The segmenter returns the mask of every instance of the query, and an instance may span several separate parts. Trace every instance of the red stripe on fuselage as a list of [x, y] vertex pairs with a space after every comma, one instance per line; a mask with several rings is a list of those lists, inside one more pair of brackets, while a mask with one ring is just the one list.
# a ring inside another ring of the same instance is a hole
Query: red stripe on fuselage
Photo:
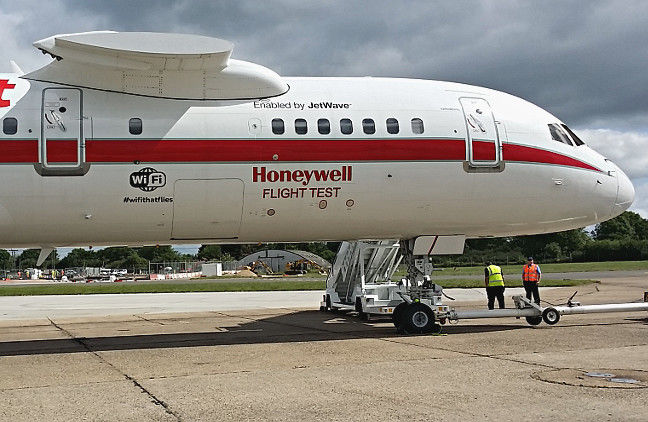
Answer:
[[315, 140], [309, 139], [279, 139], [275, 140], [138, 140], [118, 141], [92, 140], [86, 141], [86, 158], [88, 162], [228, 162], [281, 161], [314, 162], [323, 161], [374, 161], [463, 160], [465, 156], [465, 142], [461, 140], [433, 139], [384, 139], [350, 140], [328, 139]]
[[50, 163], [59, 163], [63, 162], [70, 163], [74, 163], [78, 161], [78, 141], [74, 140], [67, 140], [47, 139], [47, 161]]
[[[138, 161], [143, 163], [166, 162], [310, 162], [415, 161], [465, 161], [465, 141], [460, 139], [415, 139], [275, 139], [254, 140], [236, 139], [196, 140], [187, 139], [153, 140], [131, 139], [126, 140], [102, 139], [86, 139], [86, 162], [91, 163], [113, 163]], [[504, 161], [550, 164], [581, 168], [596, 171], [600, 170], [584, 162], [562, 154], [533, 147], [507, 143], [503, 144], [502, 157]], [[38, 140], [0, 140], [0, 163], [38, 163]], [[76, 161], [76, 141], [56, 141], [67, 143], [52, 156], [48, 153], [51, 162], [66, 161]], [[481, 141], [473, 141], [474, 157], [479, 160], [494, 160], [494, 143]]]
[[488, 161], [492, 162], [496, 159], [495, 150], [495, 142], [481, 141], [473, 141], [473, 153], [472, 155], [474, 160], [481, 161]]
[[503, 144], [502, 156], [505, 161], [540, 163], [551, 164], [588, 169], [588, 170], [601, 171], [601, 170], [586, 163], [576, 159], [557, 153], [532, 147], [514, 144]]
[[34, 163], [38, 162], [38, 140], [0, 140], [0, 163]]

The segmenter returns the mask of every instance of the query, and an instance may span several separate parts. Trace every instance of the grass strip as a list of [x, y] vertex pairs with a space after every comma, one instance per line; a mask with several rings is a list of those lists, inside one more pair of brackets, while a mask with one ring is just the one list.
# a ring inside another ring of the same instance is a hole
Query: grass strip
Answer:
[[[319, 280], [314, 281], [288, 280], [276, 281], [237, 281], [227, 282], [221, 281], [212, 283], [208, 282], [174, 284], [170, 283], [122, 283], [100, 284], [60, 284], [17, 286], [0, 286], [0, 296], [64, 295], [105, 294], [152, 293], [212, 292], [274, 291], [294, 291], [321, 290], [325, 289], [325, 280]], [[439, 279], [434, 281], [446, 288], [478, 288], [483, 287], [483, 281], [477, 280], [445, 280]], [[573, 286], [599, 282], [594, 280], [548, 280], [542, 282], [541, 286]], [[507, 282], [507, 287], [521, 287], [521, 282]]]
[[[612, 261], [596, 262], [574, 263], [547, 263], [537, 262], [540, 266], [543, 273], [589, 272], [600, 271], [625, 271], [648, 270], [648, 261]], [[484, 266], [474, 266], [472, 267], [439, 267], [435, 269], [434, 277], [441, 277], [449, 275], [483, 275], [484, 271]], [[517, 274], [521, 275], [523, 264], [515, 265], [503, 265], [502, 263], [494, 262], [496, 265], [500, 265], [504, 274], [512, 275]]]
[[0, 291], [0, 296], [50, 295], [114, 294], [145, 293], [171, 293], [194, 292], [226, 292], [249, 291], [278, 291], [301, 290], [321, 290], [325, 288], [325, 281], [266, 281], [222, 282], [212, 283], [207, 282], [191, 283], [122, 283], [100, 284], [91, 283], [85, 284], [57, 284], [22, 286], [1, 286]]

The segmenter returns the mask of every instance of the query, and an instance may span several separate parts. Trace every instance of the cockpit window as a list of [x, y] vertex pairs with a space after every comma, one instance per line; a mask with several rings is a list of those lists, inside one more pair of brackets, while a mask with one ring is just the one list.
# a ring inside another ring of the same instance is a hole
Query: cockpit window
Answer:
[[549, 124], [549, 129], [553, 140], [569, 145], [573, 145], [571, 140], [562, 128], [557, 124]]
[[562, 124], [562, 126], [564, 129], [564, 130], [568, 132], [572, 139], [574, 143], [578, 146], [585, 145], [585, 142], [580, 139], [575, 133], [564, 124]]

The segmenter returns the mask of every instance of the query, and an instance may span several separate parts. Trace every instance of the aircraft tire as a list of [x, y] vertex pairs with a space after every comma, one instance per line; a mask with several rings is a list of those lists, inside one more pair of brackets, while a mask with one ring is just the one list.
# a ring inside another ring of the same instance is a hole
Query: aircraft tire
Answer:
[[392, 321], [398, 333], [403, 334], [405, 333], [403, 327], [402, 315], [404, 311], [408, 305], [405, 301], [396, 306], [392, 314]]
[[409, 334], [422, 334], [434, 332], [440, 326], [436, 324], [434, 314], [428, 306], [420, 303], [412, 303], [407, 306], [401, 316], [404, 331]]
[[549, 307], [544, 310], [542, 314], [542, 317], [545, 323], [549, 325], [554, 325], [559, 322], [560, 318], [560, 314], [555, 308], [551, 307]]

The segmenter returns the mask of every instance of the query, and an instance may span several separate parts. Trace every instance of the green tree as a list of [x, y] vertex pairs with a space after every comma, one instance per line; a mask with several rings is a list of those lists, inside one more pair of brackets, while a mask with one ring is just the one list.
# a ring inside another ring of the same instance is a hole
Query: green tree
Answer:
[[[25, 249], [17, 258], [18, 267], [22, 269], [36, 267], [37, 260], [40, 253], [40, 249]], [[55, 250], [51, 253], [55, 255], [53, 256], [50, 254], [43, 264], [42, 263], [41, 268], [45, 269], [52, 268], [52, 260], [55, 266], [58, 264], [58, 258], [57, 251]]]
[[168, 245], [163, 246], [158, 246], [144, 247], [135, 249], [136, 253], [141, 257], [151, 262], [170, 262], [183, 261], [185, 257]]
[[[555, 233], [542, 234], [536, 235], [515, 237], [512, 241], [520, 250], [524, 255], [537, 257], [540, 260], [548, 260], [552, 261], [560, 259], [561, 256], [569, 257], [581, 250], [591, 240], [587, 234], [583, 229], [576, 229]], [[551, 244], [556, 244], [549, 247], [547, 247]]]
[[61, 260], [59, 264], [60, 268], [81, 267], [93, 267], [101, 265], [101, 264], [96, 252], [92, 250], [88, 250], [81, 248], [76, 248], [71, 251]]
[[544, 256], [545, 260], [554, 260], [552, 261], [559, 260], [562, 256], [562, 251], [560, 245], [556, 242], [552, 242], [545, 245], [542, 255]]
[[200, 260], [216, 260], [221, 259], [223, 254], [220, 245], [201, 245], [198, 251], [197, 258]]
[[133, 250], [132, 253], [126, 257], [119, 261], [113, 262], [114, 268], [121, 268], [130, 270], [134, 272], [138, 270], [148, 269], [148, 261], [140, 256]]
[[97, 257], [100, 262], [99, 265], [111, 268], [121, 268], [119, 263], [130, 258], [134, 255], [137, 255], [137, 252], [131, 248], [127, 247], [110, 247], [97, 251]]
[[0, 268], [5, 269], [11, 269], [13, 262], [11, 254], [7, 251], [3, 249], [0, 249]]
[[596, 225], [594, 236], [596, 240], [621, 240], [625, 239], [648, 240], [648, 220], [644, 219], [637, 213], [629, 211], [625, 212], [614, 218]]

